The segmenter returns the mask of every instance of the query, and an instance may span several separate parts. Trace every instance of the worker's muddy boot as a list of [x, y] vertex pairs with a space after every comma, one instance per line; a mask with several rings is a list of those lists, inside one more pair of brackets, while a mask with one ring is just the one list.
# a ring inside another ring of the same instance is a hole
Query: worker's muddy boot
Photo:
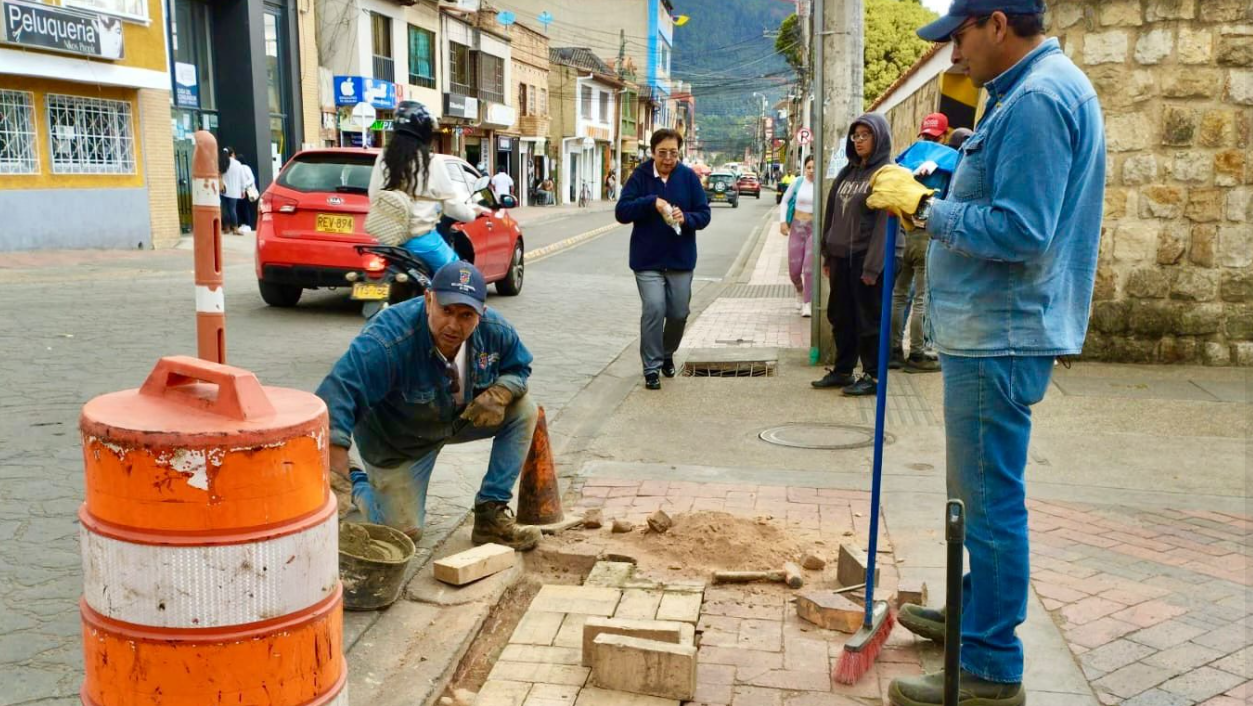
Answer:
[[[1023, 706], [1026, 702], [1025, 691], [1020, 683], [1004, 683], [985, 681], [963, 670], [960, 675], [958, 703], [952, 706]], [[944, 706], [944, 675], [942, 671], [924, 676], [894, 679], [889, 685], [888, 696], [892, 706]]]
[[471, 538], [474, 545], [493, 543], [508, 546], [520, 551], [529, 551], [537, 545], [541, 535], [540, 527], [520, 525], [515, 521], [513, 514], [507, 503], [490, 501], [476, 505], [474, 525]]
[[898, 622], [910, 631], [919, 636], [943, 644], [945, 639], [945, 609], [937, 610], [914, 604], [904, 604], [898, 614]]

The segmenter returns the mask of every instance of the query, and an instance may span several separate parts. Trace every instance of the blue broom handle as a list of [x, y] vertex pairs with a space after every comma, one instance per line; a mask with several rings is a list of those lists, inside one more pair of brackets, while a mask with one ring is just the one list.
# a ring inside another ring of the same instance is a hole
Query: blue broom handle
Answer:
[[882, 474], [883, 448], [892, 316], [892, 302], [895, 272], [895, 256], [899, 225], [897, 217], [889, 217], [886, 228], [886, 238], [882, 279], [883, 284], [880, 321], [874, 441], [870, 530], [865, 593], [865, 608], [864, 627], [868, 628], [872, 626], [875, 574]]

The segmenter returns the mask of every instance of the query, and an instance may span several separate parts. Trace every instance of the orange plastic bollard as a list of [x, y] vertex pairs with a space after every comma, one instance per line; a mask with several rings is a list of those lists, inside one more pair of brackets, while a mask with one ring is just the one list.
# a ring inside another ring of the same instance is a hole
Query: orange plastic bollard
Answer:
[[550, 445], [544, 409], [540, 406], [532, 443], [520, 479], [517, 520], [521, 525], [545, 525], [561, 522], [563, 518], [558, 480]]
[[186, 356], [161, 358], [142, 388], [102, 395], [85, 404], [80, 419], [84, 455], [86, 499], [79, 512], [83, 564], [82, 635], [86, 671], [80, 698], [85, 706], [152, 706], [172, 704], [228, 703], [273, 706], [347, 706], [347, 668], [342, 652], [342, 591], [338, 571], [338, 517], [329, 485], [328, 418], [323, 401], [308, 392], [262, 386], [250, 372]]
[[221, 216], [220, 181], [216, 138], [208, 131], [197, 131], [194, 135], [196, 143], [193, 166], [192, 190], [198, 356], [205, 360], [222, 364], [226, 363], [225, 340], [225, 323], [221, 245]]

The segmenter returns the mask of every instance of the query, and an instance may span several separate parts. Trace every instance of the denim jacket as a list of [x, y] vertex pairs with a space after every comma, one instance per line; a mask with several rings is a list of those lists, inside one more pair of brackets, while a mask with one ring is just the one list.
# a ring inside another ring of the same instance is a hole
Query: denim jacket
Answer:
[[[386, 309], [357, 336], [315, 392], [328, 406], [331, 444], [347, 447], [354, 438], [363, 459], [374, 465], [388, 467], [417, 459], [452, 435], [453, 426], [464, 408], [453, 396], [444, 363], [430, 335], [424, 299], [416, 299]], [[526, 394], [532, 356], [519, 338], [515, 329], [500, 315], [488, 308], [467, 343], [467, 361], [468, 400], [494, 385], [506, 387], [518, 397]]]
[[1056, 39], [1049, 39], [986, 86], [989, 95], [982, 121], [963, 145], [947, 198], [935, 201], [927, 227], [933, 239], [928, 251], [928, 326], [939, 351], [956, 356], [1067, 355], [1080, 353], [1086, 334], [1100, 242], [1105, 178], [1105, 142], [1102, 116], [1095, 91], [1087, 78], [1062, 52]]

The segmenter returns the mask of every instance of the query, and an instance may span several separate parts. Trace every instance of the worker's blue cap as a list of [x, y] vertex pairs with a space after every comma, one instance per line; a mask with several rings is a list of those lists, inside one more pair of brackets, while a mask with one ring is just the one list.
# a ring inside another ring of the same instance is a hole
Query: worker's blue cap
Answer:
[[1042, 0], [954, 0], [946, 15], [918, 30], [917, 35], [925, 40], [935, 42], [946, 42], [957, 29], [969, 18], [988, 16], [997, 10], [1009, 15], [1023, 15], [1044, 14], [1046, 3]]
[[460, 304], [470, 306], [481, 315], [484, 311], [486, 296], [486, 282], [480, 271], [472, 264], [462, 261], [457, 261], [445, 265], [436, 272], [431, 282], [430, 288], [440, 306], [448, 306]]

